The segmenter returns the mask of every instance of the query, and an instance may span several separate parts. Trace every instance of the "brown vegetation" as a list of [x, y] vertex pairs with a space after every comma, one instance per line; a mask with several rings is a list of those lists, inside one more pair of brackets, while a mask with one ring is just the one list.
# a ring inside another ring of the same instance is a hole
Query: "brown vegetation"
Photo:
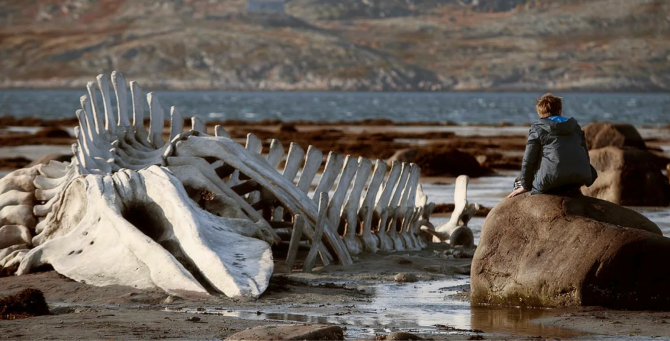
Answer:
[[28, 288], [15, 295], [4, 297], [0, 299], [0, 319], [7, 320], [11, 320], [36, 316], [46, 315], [51, 314], [43, 294], [40, 290]]

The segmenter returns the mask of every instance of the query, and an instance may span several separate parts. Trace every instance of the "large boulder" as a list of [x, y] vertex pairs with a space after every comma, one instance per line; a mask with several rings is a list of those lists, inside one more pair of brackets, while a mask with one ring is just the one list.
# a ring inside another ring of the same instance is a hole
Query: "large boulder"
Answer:
[[425, 148], [415, 149], [403, 149], [399, 150], [387, 161], [389, 165], [394, 161], [407, 162], [412, 162], [417, 164], [421, 169], [421, 174], [425, 176], [454, 176], [467, 175], [470, 177], [480, 177], [492, 173], [490, 169], [482, 166], [473, 155], [451, 148], [439, 146], [437, 147], [430, 146]]
[[471, 274], [471, 297], [473, 303], [481, 303], [546, 307], [594, 305], [630, 309], [670, 309], [670, 239], [663, 237], [658, 226], [639, 213], [606, 201], [582, 196], [573, 198], [550, 195], [526, 195], [502, 200], [490, 213], [483, 226], [480, 241], [473, 260]]
[[621, 148], [624, 147], [633, 147], [641, 149], [646, 149], [645, 142], [639, 133], [633, 125], [627, 124], [603, 122], [594, 122], [587, 125], [583, 128], [585, 135], [586, 144], [589, 150], [612, 146]]
[[590, 196], [609, 201], [617, 204], [629, 206], [667, 206], [670, 202], [670, 185], [658, 165], [657, 156], [644, 150], [629, 148], [606, 147], [589, 151], [591, 163], [598, 172], [598, 178], [592, 186], [583, 188], [584, 194]]

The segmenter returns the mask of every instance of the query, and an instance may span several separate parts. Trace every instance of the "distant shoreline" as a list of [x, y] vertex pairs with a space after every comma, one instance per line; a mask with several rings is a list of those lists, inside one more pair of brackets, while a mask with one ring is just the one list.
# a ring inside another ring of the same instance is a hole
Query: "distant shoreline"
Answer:
[[[223, 92], [232, 93], [241, 92], [274, 93], [409, 93], [416, 94], [421, 93], [434, 94], [443, 93], [447, 94], [451, 93], [458, 94], [525, 94], [544, 93], [581, 94], [638, 94], [661, 95], [670, 95], [670, 90], [656, 89], [649, 90], [635, 89], [628, 90], [624, 89], [606, 90], [608, 89], [585, 89], [581, 90], [569, 89], [547, 89], [537, 88], [541, 90], [509, 89], [485, 89], [463, 90], [456, 89], [436, 90], [348, 90], [291, 89], [269, 89], [247, 88], [231, 88], [227, 89], [211, 88], [192, 88], [184, 89], [149, 85], [147, 88], [151, 87], [151, 91], [172, 92]], [[85, 91], [86, 84], [63, 87], [61, 86], [51, 87], [30, 86], [20, 87], [6, 87], [0, 86], [0, 91], [65, 91], [80, 90]], [[139, 85], [144, 88], [142, 84]]]

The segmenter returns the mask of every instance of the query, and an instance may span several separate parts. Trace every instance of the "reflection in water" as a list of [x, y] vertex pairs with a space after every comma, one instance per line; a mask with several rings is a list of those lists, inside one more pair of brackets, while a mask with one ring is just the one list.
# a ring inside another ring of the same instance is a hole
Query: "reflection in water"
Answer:
[[536, 309], [505, 307], [471, 306], [471, 328], [482, 330], [488, 333], [507, 334], [516, 334], [530, 336], [537, 336], [557, 338], [563, 338], [579, 336], [584, 334], [584, 333], [567, 329], [540, 325], [531, 323], [530, 321], [545, 316], [552, 315], [552, 310], [548, 309]]
[[[331, 305], [327, 308], [308, 306], [276, 306], [274, 312], [259, 312], [216, 309], [200, 312], [247, 319], [289, 321], [308, 323], [329, 323], [347, 326], [347, 337], [363, 337], [398, 329], [429, 334], [474, 333], [471, 329], [481, 330], [486, 333], [507, 334], [564, 338], [578, 336], [584, 333], [558, 328], [531, 324], [530, 320], [550, 314], [551, 310], [472, 306], [466, 301], [455, 299], [453, 295], [464, 289], [469, 287], [469, 276], [461, 276], [454, 279], [403, 284], [393, 283], [349, 285], [373, 293], [370, 301], [354, 305]], [[186, 309], [180, 312], [198, 313], [197, 310]]]

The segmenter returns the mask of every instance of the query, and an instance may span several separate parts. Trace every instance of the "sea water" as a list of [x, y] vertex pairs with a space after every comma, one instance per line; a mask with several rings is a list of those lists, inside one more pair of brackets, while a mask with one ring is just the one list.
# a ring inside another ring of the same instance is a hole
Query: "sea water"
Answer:
[[[497, 124], [501, 122], [521, 124], [536, 120], [535, 101], [542, 93], [485, 93], [463, 92], [229, 92], [207, 91], [157, 91], [156, 93], [164, 107], [177, 106], [184, 116], [197, 116], [205, 121], [218, 120], [239, 120], [254, 121], [266, 119], [274, 119], [284, 121], [306, 120], [313, 121], [352, 121], [383, 118], [398, 122], [453, 122], [459, 124]], [[556, 93], [564, 98], [564, 115], [576, 117], [581, 123], [596, 121], [626, 122], [639, 126], [666, 126], [670, 124], [670, 93]], [[79, 98], [87, 92], [82, 86], [82, 90], [0, 90], [0, 116], [10, 115], [20, 117], [36, 116], [45, 119], [72, 117], [80, 106]]]

